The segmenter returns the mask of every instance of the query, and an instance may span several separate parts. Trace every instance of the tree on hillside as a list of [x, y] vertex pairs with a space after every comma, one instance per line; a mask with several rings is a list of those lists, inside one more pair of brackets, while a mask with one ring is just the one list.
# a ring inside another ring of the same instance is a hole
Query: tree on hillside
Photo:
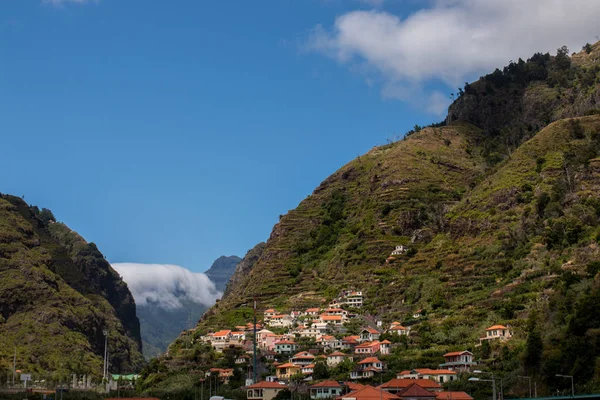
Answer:
[[53, 215], [52, 211], [46, 208], [42, 208], [42, 210], [37, 215], [40, 220], [46, 225], [51, 221], [56, 222], [55, 216]]
[[543, 344], [537, 322], [538, 317], [537, 312], [533, 311], [529, 317], [527, 325], [527, 337], [524, 360], [525, 371], [527, 375], [533, 373], [539, 369], [541, 361], [541, 357], [543, 349]]
[[325, 363], [323, 362], [317, 362], [314, 367], [313, 372], [313, 379], [317, 380], [330, 378], [329, 377], [329, 372], [327, 367]]

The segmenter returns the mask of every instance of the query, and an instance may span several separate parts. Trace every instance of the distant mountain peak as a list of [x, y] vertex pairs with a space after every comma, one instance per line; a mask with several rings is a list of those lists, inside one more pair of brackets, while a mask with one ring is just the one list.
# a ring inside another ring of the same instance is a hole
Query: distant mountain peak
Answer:
[[228, 282], [230, 278], [233, 274], [237, 265], [239, 264], [242, 259], [240, 257], [233, 255], [229, 256], [221, 256], [216, 259], [213, 263], [211, 267], [205, 272], [208, 277], [215, 283], [216, 287], [220, 292], [224, 291]]

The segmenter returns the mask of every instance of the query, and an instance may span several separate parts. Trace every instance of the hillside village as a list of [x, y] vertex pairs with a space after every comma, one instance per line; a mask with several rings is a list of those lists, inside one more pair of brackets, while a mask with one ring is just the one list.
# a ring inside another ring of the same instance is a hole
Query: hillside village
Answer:
[[[380, 320], [361, 314], [364, 299], [362, 291], [345, 290], [325, 308], [311, 308], [283, 313], [274, 308], [264, 309], [260, 322], [230, 327], [201, 336], [199, 340], [210, 345], [215, 352], [234, 354], [235, 368], [210, 368], [204, 375], [209, 379], [213, 378], [224, 384], [229, 384], [235, 373], [246, 372], [247, 400], [271, 400], [284, 390], [291, 390], [309, 395], [311, 399], [336, 398], [346, 400], [365, 400], [375, 397], [390, 399], [442, 399], [471, 400], [472, 396], [462, 391], [447, 391], [461, 375], [469, 375], [472, 371], [481, 372], [472, 352], [467, 350], [454, 351], [444, 354], [445, 361], [433, 369], [426, 366], [400, 371], [391, 371], [386, 364], [394, 349], [407, 342], [411, 334], [411, 327], [405, 327], [397, 320], [385, 326]], [[502, 325], [492, 325], [484, 331], [475, 347], [490, 341], [504, 342], [512, 337], [511, 329]], [[257, 382], [253, 384], [253, 338], [255, 331], [258, 363]], [[411, 316], [418, 321], [426, 313], [422, 310], [415, 310]], [[391, 373], [396, 377], [384, 382], [382, 377]]]

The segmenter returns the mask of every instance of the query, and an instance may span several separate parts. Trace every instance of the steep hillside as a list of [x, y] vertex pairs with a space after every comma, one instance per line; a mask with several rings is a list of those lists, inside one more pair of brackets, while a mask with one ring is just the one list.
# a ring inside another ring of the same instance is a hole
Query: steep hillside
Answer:
[[[555, 373], [575, 373], [582, 383], [600, 381], [600, 320], [584, 317], [600, 299], [600, 190], [600, 115], [600, 46], [599, 42], [571, 58], [563, 48], [554, 56], [539, 54], [526, 61], [521, 60], [465, 86], [450, 108], [447, 123], [412, 132], [401, 141], [375, 148], [345, 165], [277, 223], [254, 266], [235, 278], [222, 300], [204, 314], [194, 334], [194, 339], [210, 330], [229, 328], [249, 321], [251, 300], [256, 297], [262, 310], [274, 306], [281, 311], [325, 305], [344, 288], [362, 289], [366, 302], [360, 313], [375, 315], [386, 323], [397, 320], [412, 327], [409, 344], [387, 359], [390, 370], [437, 366], [448, 349], [473, 349], [487, 326], [500, 323], [510, 325], [516, 334], [507, 346], [477, 348], [477, 357], [512, 384], [518, 381], [518, 374], [536, 375], [540, 380], [540, 392], [557, 389]], [[174, 343], [165, 363], [174, 370], [188, 368], [183, 344], [190, 341], [184, 336]], [[407, 253], [388, 258], [397, 245], [405, 245]], [[413, 312], [423, 308], [426, 318], [413, 319]]]
[[237, 256], [222, 256], [215, 260], [209, 269], [205, 272], [208, 277], [214, 282], [218, 291], [223, 292], [225, 289], [230, 278], [235, 271], [236, 267], [242, 259]]
[[110, 372], [132, 372], [142, 364], [140, 331], [133, 298], [126, 285], [108, 263], [93, 243], [88, 243], [64, 225], [56, 222], [50, 211], [30, 207], [20, 199], [12, 196], [0, 195], [0, 372], [7, 375], [15, 346], [17, 351], [17, 368], [50, 379], [65, 379], [72, 373], [101, 375], [104, 346], [103, 328], [109, 331]]

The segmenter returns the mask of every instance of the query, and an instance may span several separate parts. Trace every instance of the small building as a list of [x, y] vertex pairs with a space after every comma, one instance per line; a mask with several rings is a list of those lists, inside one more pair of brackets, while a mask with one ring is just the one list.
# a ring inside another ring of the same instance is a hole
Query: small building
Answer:
[[341, 315], [337, 315], [321, 314], [320, 317], [320, 321], [326, 324], [331, 324], [335, 326], [341, 326], [343, 322], [343, 316]]
[[354, 335], [352, 336], [348, 336], [343, 338], [342, 341], [341, 349], [348, 350], [352, 350], [359, 344], [360, 336]]
[[301, 371], [303, 375], [312, 375], [314, 371], [315, 364], [308, 364], [310, 365], [306, 365], [302, 366]]
[[402, 245], [398, 245], [400, 246], [396, 246], [394, 250], [391, 253], [392, 256], [400, 255], [405, 254], [408, 250], [409, 249], [405, 247]]
[[272, 316], [268, 322], [269, 327], [290, 327], [293, 323], [293, 319], [290, 315], [286, 314], [282, 314], [280, 315], [276, 315]]
[[403, 326], [398, 322], [393, 322], [388, 330], [388, 332], [393, 333], [399, 335], [404, 335], [408, 336], [410, 331], [409, 328]]
[[440, 366], [452, 371], [469, 371], [471, 366], [477, 365], [473, 360], [473, 353], [465, 350], [465, 351], [450, 352], [445, 354], [444, 353], [445, 363], [440, 364]]
[[362, 342], [371, 342], [377, 340], [379, 340], [380, 334], [380, 332], [373, 328], [369, 327], [364, 329], [360, 332], [360, 337], [359, 341]]
[[275, 343], [275, 351], [277, 354], [284, 355], [288, 354], [287, 355], [291, 354], [296, 351], [297, 347], [296, 343], [292, 341], [288, 340], [280, 340], [276, 342]]
[[247, 400], [271, 400], [275, 398], [279, 392], [280, 392], [288, 387], [277, 382], [272, 382], [262, 381], [255, 384], [251, 385], [247, 387]]
[[413, 318], [415, 319], [418, 319], [422, 317], [423, 313], [423, 310], [421, 309], [416, 310], [413, 314]]
[[264, 321], [267, 322], [274, 316], [278, 314], [276, 310], [272, 308], [265, 310], [263, 316]]
[[361, 291], [353, 291], [346, 296], [345, 300], [345, 304], [350, 307], [357, 308], [361, 308], [363, 305], [363, 296]]
[[240, 364], [247, 364], [250, 360], [250, 356], [246, 354], [242, 354], [235, 359], [235, 364], [239, 365]]
[[379, 352], [381, 353], [379, 354], [385, 355], [390, 354], [391, 346], [391, 342], [387, 340], [382, 340], [384, 341], [379, 342], [380, 346]]
[[315, 360], [315, 356], [312, 354], [308, 352], [300, 352], [291, 357], [290, 361], [294, 364], [302, 366], [306, 365], [313, 364]]
[[420, 368], [418, 369], [408, 370], [402, 371], [397, 374], [397, 379], [430, 379], [436, 382], [440, 383], [451, 382], [457, 379], [457, 372], [446, 369], [438, 369]]
[[332, 353], [327, 355], [327, 365], [330, 367], [334, 367], [343, 362], [346, 358], [350, 357], [348, 355], [339, 351], [336, 351]]
[[354, 347], [354, 353], [357, 354], [368, 355], [372, 355], [380, 351], [380, 342], [376, 341], [372, 341], [374, 342], [365, 342]]
[[301, 373], [301, 367], [297, 365], [295, 365], [291, 363], [287, 363], [279, 365], [276, 368], [276, 375], [278, 379], [283, 380], [287, 380], [293, 376], [299, 373]]
[[363, 360], [359, 362], [357, 368], [350, 373], [350, 378], [355, 380], [356, 379], [371, 378], [377, 373], [381, 372], [383, 368], [383, 365], [381, 361], [375, 357], [368, 357]]
[[480, 343], [484, 340], [507, 340], [511, 338], [512, 334], [507, 326], [500, 325], [495, 325], [486, 329], [485, 337], [480, 338]]
[[342, 386], [336, 381], [329, 380], [327, 381], [321, 382], [310, 386], [310, 397], [312, 400], [323, 399], [327, 399], [334, 398], [342, 394]]
[[413, 383], [413, 384], [403, 391], [397, 395], [403, 400], [435, 400], [437, 395], [423, 388], [417, 383]]
[[315, 317], [319, 315], [320, 311], [321, 311], [320, 308], [308, 308], [305, 312], [306, 315], [309, 316]]

